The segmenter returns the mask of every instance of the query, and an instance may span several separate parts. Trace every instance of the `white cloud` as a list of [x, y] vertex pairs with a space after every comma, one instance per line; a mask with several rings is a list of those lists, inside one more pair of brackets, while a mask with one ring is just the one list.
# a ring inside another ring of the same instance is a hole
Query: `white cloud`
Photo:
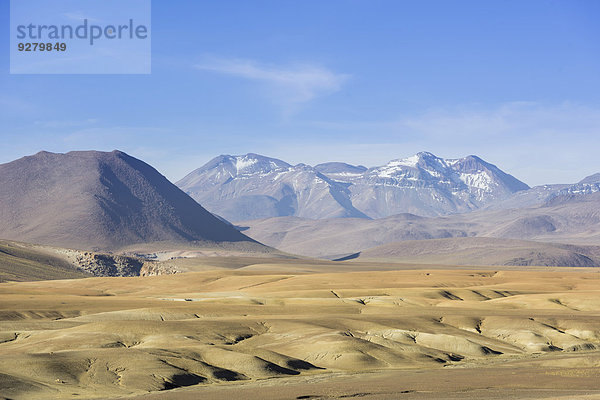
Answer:
[[309, 64], [301, 64], [284, 66], [261, 64], [253, 60], [206, 57], [203, 61], [195, 66], [199, 70], [214, 72], [238, 77], [261, 82], [267, 85], [278, 102], [284, 101], [286, 107], [295, 106], [311, 101], [317, 97], [331, 94], [339, 91], [344, 83], [350, 76], [346, 74], [339, 74], [320, 66]]

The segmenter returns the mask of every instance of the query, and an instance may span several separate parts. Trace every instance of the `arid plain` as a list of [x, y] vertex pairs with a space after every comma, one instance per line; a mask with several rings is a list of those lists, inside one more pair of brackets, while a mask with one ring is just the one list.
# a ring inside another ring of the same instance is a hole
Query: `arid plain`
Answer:
[[0, 285], [0, 396], [12, 399], [79, 398], [206, 399], [325, 399], [348, 398], [385, 399], [500, 398], [600, 398], [600, 272], [590, 268], [464, 267], [348, 261], [340, 262], [223, 257], [177, 259], [186, 273], [148, 277], [107, 277], [31, 282], [7, 282]]
[[[62, 154], [42, 152], [0, 166], [0, 396], [9, 399], [108, 398], [185, 399], [303, 399], [592, 398], [600, 396], [600, 248], [597, 244], [600, 221], [600, 174], [564, 189], [562, 184], [551, 200], [530, 208], [487, 210], [432, 218], [403, 213], [380, 219], [276, 217], [235, 225], [212, 214], [151, 166], [120, 151], [106, 152], [87, 151]], [[242, 182], [271, 166], [271, 161], [249, 162], [249, 156], [220, 157], [214, 177], [230, 182], [234, 169]], [[418, 158], [395, 162], [401, 192], [407, 177], [423, 177], [432, 165], [454, 165], [423, 152]], [[468, 157], [463, 160], [473, 174], [508, 178], [492, 166]], [[332, 193], [299, 188], [298, 195], [312, 193], [313, 208], [326, 210], [318, 200]], [[537, 199], [546, 187], [528, 190], [524, 198]], [[261, 207], [243, 199], [241, 211]], [[298, 167], [310, 177], [317, 173]]]

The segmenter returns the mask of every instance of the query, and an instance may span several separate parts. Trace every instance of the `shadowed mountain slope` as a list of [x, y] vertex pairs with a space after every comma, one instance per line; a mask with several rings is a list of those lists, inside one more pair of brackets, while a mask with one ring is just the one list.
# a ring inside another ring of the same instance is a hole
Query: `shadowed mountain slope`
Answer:
[[260, 246], [230, 226], [216, 218], [149, 165], [120, 151], [107, 152], [83, 151], [64, 154], [42, 152], [0, 166], [0, 238], [65, 247], [92, 249], [114, 249], [138, 243], [161, 242], [195, 243], [200, 242], [234, 242]]

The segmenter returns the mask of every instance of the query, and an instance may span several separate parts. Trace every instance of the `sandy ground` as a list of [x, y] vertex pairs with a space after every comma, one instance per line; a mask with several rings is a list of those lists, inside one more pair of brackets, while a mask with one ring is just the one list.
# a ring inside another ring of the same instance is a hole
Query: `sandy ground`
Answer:
[[539, 398], [600, 399], [600, 273], [593, 269], [561, 269], [528, 271], [489, 269], [416, 269], [342, 272], [317, 265], [265, 264], [145, 278], [101, 278], [0, 284], [0, 397], [15, 399], [69, 398], [218, 399], [329, 399], [352, 398], [380, 399]]
[[316, 377], [282, 378], [276, 382], [256, 382], [205, 387], [192, 387], [135, 397], [136, 400], [180, 399], [184, 400], [201, 398], [217, 400], [244, 399], [252, 400], [269, 399], [370, 399], [399, 400], [434, 399], [563, 399], [584, 400], [600, 399], [600, 393], [597, 383], [593, 382], [598, 369], [582, 369], [571, 375], [569, 380], [555, 378], [562, 373], [560, 369], [521, 367], [512, 365], [501, 368], [490, 367], [476, 371], [472, 368], [446, 368], [442, 370], [430, 370], [408, 371], [404, 370], [341, 374], [320, 375]]

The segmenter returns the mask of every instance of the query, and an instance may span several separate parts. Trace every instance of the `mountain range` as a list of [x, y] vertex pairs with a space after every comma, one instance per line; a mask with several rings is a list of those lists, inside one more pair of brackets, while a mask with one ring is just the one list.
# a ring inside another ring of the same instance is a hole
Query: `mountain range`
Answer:
[[162, 242], [192, 244], [200, 242], [257, 244], [230, 225], [223, 222], [206, 210], [149, 165], [120, 151], [106, 152], [85, 151], [60, 154], [41, 152], [0, 166], [0, 238], [42, 244], [84, 249], [115, 249], [138, 243]]
[[[393, 243], [434, 239], [465, 238], [481, 237], [557, 243], [568, 243], [581, 246], [598, 245], [600, 241], [600, 191], [590, 194], [566, 195], [562, 194], [551, 196], [550, 200], [535, 206], [509, 209], [484, 209], [466, 213], [435, 217], [424, 217], [406, 213], [374, 220], [351, 218], [325, 219], [317, 220], [294, 217], [281, 217], [239, 222], [242, 231], [260, 242], [287, 252], [309, 256], [335, 259], [365, 251], [372, 248]], [[538, 250], [532, 250], [535, 259], [542, 259], [537, 254]], [[529, 244], [523, 243], [521, 247], [532, 248]]]
[[529, 186], [476, 156], [469, 156], [459, 159], [444, 159], [427, 152], [421, 152], [411, 157], [393, 160], [385, 165], [369, 168], [337, 162], [333, 162], [311, 166], [304, 164], [292, 165], [284, 161], [251, 153], [239, 156], [222, 155], [190, 173], [176, 184], [209, 210], [232, 221], [284, 216], [292, 216], [315, 219], [347, 217], [368, 218], [380, 218], [402, 213], [410, 213], [422, 216], [437, 216], [475, 210], [506, 199], [518, 192], [528, 190]]
[[290, 215], [311, 218], [368, 217], [352, 206], [347, 183], [334, 181], [312, 167], [304, 164], [293, 166], [283, 161], [254, 154], [249, 154], [242, 156], [220, 155], [191, 173], [175, 184], [212, 212], [232, 221]]
[[[574, 184], [554, 184], [529, 188], [526, 184], [475, 156], [458, 159], [443, 159], [424, 152], [408, 158], [393, 160], [383, 166], [370, 168], [337, 162], [309, 166], [305, 164], [292, 165], [283, 161], [254, 154], [239, 156], [219, 156], [178, 182], [179, 188], [146, 163], [119, 151], [107, 152], [86, 151], [61, 154], [42, 152], [0, 166], [0, 239], [85, 250], [128, 252], [142, 251], [156, 252], [158, 246], [171, 246], [168, 250], [205, 247], [274, 253], [271, 246], [293, 254], [334, 259], [350, 256], [376, 258], [380, 256], [431, 252], [428, 259], [439, 257], [436, 247], [415, 242], [433, 239], [454, 239], [461, 245], [463, 257], [470, 251], [478, 252], [486, 242], [464, 241], [474, 237], [528, 242], [502, 244], [511, 257], [496, 256], [496, 262], [515, 262], [578, 265], [600, 265], [600, 253], [590, 248], [600, 241], [600, 174], [592, 175]], [[533, 245], [531, 241], [553, 243], [548, 247]], [[576, 247], [557, 247], [556, 243], [567, 243]]]

